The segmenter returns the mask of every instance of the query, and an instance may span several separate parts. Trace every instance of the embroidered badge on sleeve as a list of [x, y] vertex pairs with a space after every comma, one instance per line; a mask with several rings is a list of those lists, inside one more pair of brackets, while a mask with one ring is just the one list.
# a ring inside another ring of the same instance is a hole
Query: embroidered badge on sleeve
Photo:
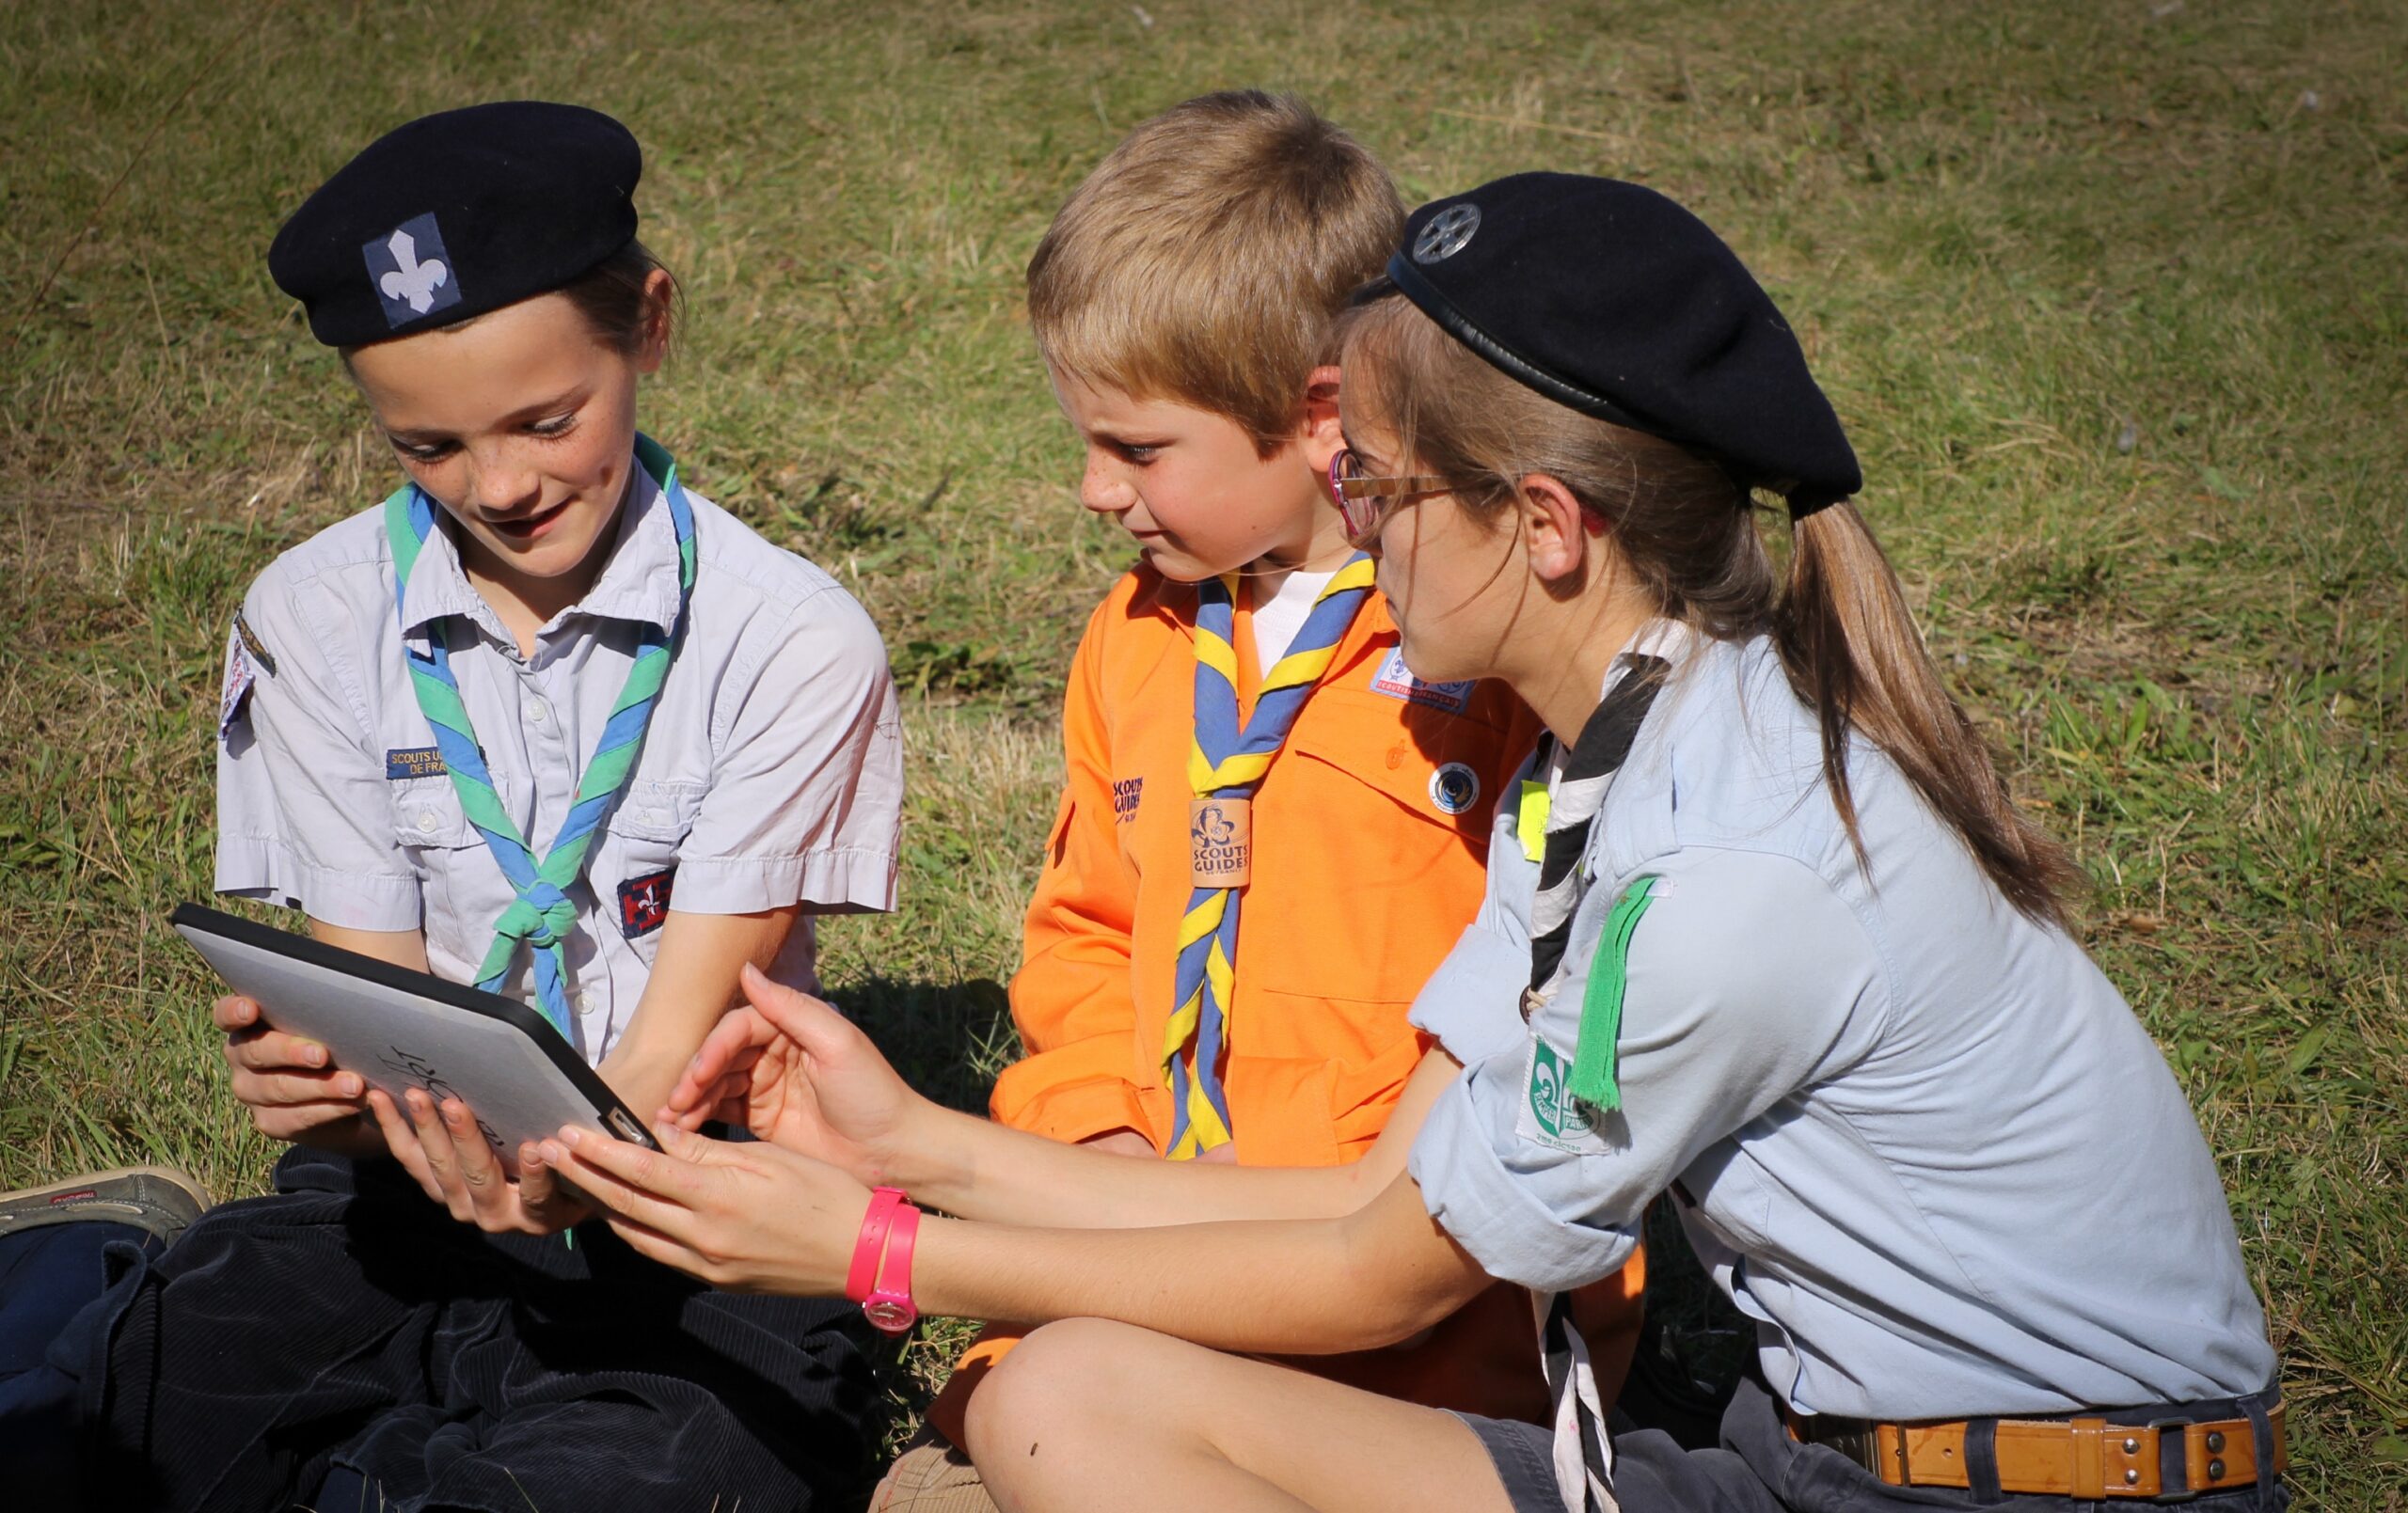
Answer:
[[673, 867], [646, 876], [629, 879], [621, 883], [617, 890], [621, 929], [625, 938], [634, 939], [662, 927], [670, 907], [674, 871]]
[[1607, 1146], [1594, 1128], [1591, 1111], [1571, 1094], [1569, 1061], [1557, 1052], [1543, 1034], [1532, 1032], [1526, 1069], [1525, 1095], [1516, 1117], [1516, 1133], [1521, 1139], [1572, 1155], [1601, 1154]]

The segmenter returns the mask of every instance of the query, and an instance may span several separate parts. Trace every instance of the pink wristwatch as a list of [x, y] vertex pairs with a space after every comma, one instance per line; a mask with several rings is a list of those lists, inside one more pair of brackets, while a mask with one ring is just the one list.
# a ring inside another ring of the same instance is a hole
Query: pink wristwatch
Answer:
[[848, 1272], [846, 1295], [862, 1305], [865, 1316], [875, 1327], [893, 1335], [911, 1329], [919, 1315], [911, 1291], [911, 1263], [921, 1215], [900, 1190], [880, 1187], [873, 1190]]

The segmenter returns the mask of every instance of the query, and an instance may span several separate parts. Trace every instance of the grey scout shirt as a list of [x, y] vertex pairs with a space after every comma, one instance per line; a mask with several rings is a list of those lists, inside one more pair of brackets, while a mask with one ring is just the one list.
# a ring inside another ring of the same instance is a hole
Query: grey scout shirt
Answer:
[[[1700, 1256], [1756, 1327], [1763, 1368], [1776, 1392], [1800, 1412], [1913, 1419], [2198, 1400], [2260, 1390], [2276, 1367], [2213, 1163], [2180, 1088], [2127, 1004], [2076, 943], [2014, 911], [1884, 755], [1859, 740], [1848, 761], [1870, 872], [1859, 866], [1821, 778], [1817, 722], [1789, 688], [1771, 645], [1700, 640], [1658, 699], [1604, 802], [1584, 864], [1595, 879], [1575, 917], [1565, 958], [1574, 968], [1526, 1028], [1517, 1006], [1529, 974], [1529, 914], [1537, 874], [1501, 804], [1483, 908], [1419, 997], [1412, 1017], [1466, 1065], [1418, 1133], [1409, 1164], [1434, 1219], [1494, 1275], [1545, 1291], [1563, 1290], [1614, 1271], [1634, 1249], [1643, 1206], [1671, 1188]], [[1560, 1095], [1605, 917], [1630, 881], [1659, 878], [1628, 946], [1616, 1114], [1586, 1109]]]
[[[664, 686], [637, 766], [591, 852], [567, 958], [578, 1049], [598, 1061], [628, 1025], [657, 952], [664, 905], [691, 914], [893, 906], [902, 779], [898, 707], [882, 644], [865, 612], [827, 575], [691, 492], [698, 566], [688, 631]], [[422, 930], [435, 973], [471, 982], [514, 892], [434, 755], [435, 738], [409, 685], [394, 606], [393, 563], [380, 508], [345, 520], [276, 559], [250, 587], [242, 614], [265, 659], [233, 638], [218, 766], [217, 890], [290, 905], [326, 923], [375, 931]], [[408, 583], [409, 635], [445, 634], [461, 693], [499, 796], [539, 857], [550, 846], [632, 663], [642, 625], [669, 626], [678, 605], [676, 536], [657, 483], [640, 468], [609, 559], [586, 596], [545, 625], [527, 657], [467, 579], [448, 531], [431, 535]], [[813, 986], [813, 936], [806, 918], [791, 935], [771, 974], [797, 986]], [[523, 947], [507, 991], [531, 999], [531, 969]]]

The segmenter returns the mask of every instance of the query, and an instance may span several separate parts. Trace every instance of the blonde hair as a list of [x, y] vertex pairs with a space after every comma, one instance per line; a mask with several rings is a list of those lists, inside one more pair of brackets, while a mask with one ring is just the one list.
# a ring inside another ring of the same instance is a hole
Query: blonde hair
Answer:
[[1664, 439], [1584, 416], [1507, 377], [1393, 292], [1351, 310], [1339, 325], [1352, 393], [1397, 436], [1397, 468], [1442, 477], [1474, 517], [1492, 519], [1529, 474], [1551, 476], [1606, 522], [1622, 559], [1660, 611], [1719, 639], [1770, 635], [1794, 689], [1818, 715], [1825, 782], [1861, 862], [1864, 856], [1846, 763], [1848, 733], [1857, 730], [1890, 758], [2014, 906], [2038, 922], [2065, 924], [2063, 895], [2080, 876], [2064, 848], [2018, 812], [1976, 730], [1938, 676], [1888, 559], [1855, 506], [1843, 500], [1797, 519], [1785, 584], [1766, 550], [1753, 515], [1755, 501], [1714, 459]]
[[1045, 362], [1066, 377], [1143, 398], [1168, 398], [1228, 417], [1246, 429], [1264, 456], [1292, 435], [1301, 421], [1309, 372], [1331, 355], [1330, 326], [1351, 292], [1379, 273], [1401, 234], [1404, 212], [1393, 182], [1370, 152], [1298, 99], [1246, 89], [1194, 98], [1138, 126], [1083, 182], [1057, 214], [1030, 260], [1026, 281], [1031, 323]]

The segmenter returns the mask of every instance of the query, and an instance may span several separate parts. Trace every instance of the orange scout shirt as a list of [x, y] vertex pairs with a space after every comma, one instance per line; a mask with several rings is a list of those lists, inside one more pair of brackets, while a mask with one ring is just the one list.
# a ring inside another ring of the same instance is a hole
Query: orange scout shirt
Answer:
[[[1406, 1022], [1411, 1001], [1478, 909], [1493, 809], [1542, 729], [1503, 684], [1418, 685], [1395, 655], [1399, 637], [1382, 596], [1368, 597], [1253, 798], [1253, 865], [1239, 927], [1225, 1080], [1239, 1161], [1258, 1165], [1339, 1165], [1367, 1153], [1431, 1041]], [[1028, 1057], [1002, 1072], [990, 1103], [997, 1120], [1068, 1143], [1131, 1128], [1163, 1150], [1171, 1139], [1171, 1100], [1160, 1060], [1173, 989], [1177, 927], [1191, 894], [1187, 763], [1193, 734], [1193, 590], [1140, 566], [1122, 579], [1093, 615], [1074, 659], [1065, 701], [1067, 787], [1025, 925], [1023, 961], [1010, 998]], [[1499, 1417], [1544, 1418], [1548, 1403], [1529, 1342], [1529, 1295], [1499, 1283], [1418, 1339], [1386, 1350], [1291, 1360], [1298, 1367], [1397, 1397]], [[1643, 1263], [1577, 1295], [1601, 1388], [1617, 1392], [1636, 1341]], [[958, 1443], [969, 1395], [1016, 1336], [998, 1325], [973, 1347], [929, 1411], [929, 1421]], [[1250, 713], [1255, 682], [1250, 609], [1240, 602], [1234, 618], [1242, 715]]]
[[[1253, 869], [1240, 918], [1224, 1081], [1241, 1163], [1306, 1167], [1348, 1162], [1368, 1152], [1430, 1041], [1406, 1023], [1408, 1006], [1479, 907], [1493, 808], [1542, 731], [1536, 719], [1500, 682], [1438, 686], [1412, 680], [1397, 655], [1398, 634], [1382, 596], [1368, 596], [1253, 797]], [[999, 1121], [1069, 1143], [1130, 1128], [1166, 1147], [1173, 1108], [1160, 1062], [1173, 992], [1177, 930], [1191, 897], [1188, 764], [1194, 716], [1193, 589], [1141, 566], [1125, 575], [1092, 616], [1072, 665], [1064, 708], [1068, 783], [1025, 926], [1022, 964], [1010, 997], [1027, 1057], [1001, 1073], [990, 1104]], [[1242, 596], [1235, 612], [1242, 716], [1250, 715], [1256, 680], [1249, 608]]]

